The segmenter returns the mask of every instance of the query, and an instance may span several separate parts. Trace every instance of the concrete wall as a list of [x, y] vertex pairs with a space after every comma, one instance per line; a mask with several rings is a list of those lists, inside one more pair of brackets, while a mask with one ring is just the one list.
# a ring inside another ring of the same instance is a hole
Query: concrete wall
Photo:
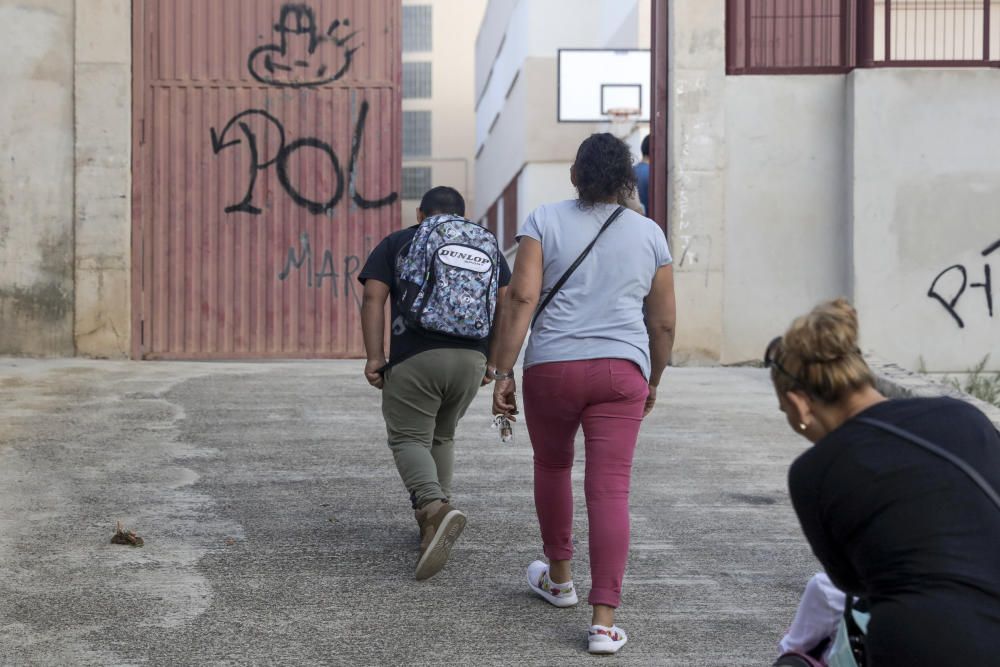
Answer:
[[1000, 128], [995, 121], [1000, 102], [1000, 72], [990, 69], [878, 69], [833, 76], [725, 76], [724, 4], [677, 0], [671, 16], [671, 130], [669, 178], [671, 238], [676, 261], [679, 318], [676, 360], [682, 363], [703, 360], [730, 363], [759, 359], [766, 342], [817, 302], [840, 295], [852, 297], [861, 315], [863, 349], [892, 362], [937, 372], [962, 372], [992, 353], [991, 368], [1000, 370], [1000, 223]]
[[727, 147], [724, 300], [724, 336], [720, 359], [725, 363], [760, 358], [764, 347], [792, 319], [820, 301], [849, 293], [847, 220], [848, 210], [846, 160], [847, 135], [846, 80], [844, 76], [744, 76], [728, 78], [726, 88], [726, 143]]
[[[1000, 71], [985, 70], [888, 70], [856, 71], [850, 77], [853, 149], [850, 171], [854, 298], [861, 317], [864, 347], [880, 356], [913, 369], [922, 363], [931, 371], [964, 371], [992, 353], [992, 368], [1000, 371], [1000, 247], [986, 257], [982, 254], [1000, 240], [1000, 127], [996, 122], [1000, 102]], [[927, 295], [933, 286], [944, 302], [955, 303], [951, 309]]]
[[76, 194], [75, 221], [76, 238], [75, 275], [75, 340], [78, 353], [84, 356], [125, 358], [129, 355], [131, 335], [131, 98], [131, 9], [129, 0], [86, 0], [76, 12], [75, 107], [76, 150], [75, 161]]
[[0, 354], [68, 356], [126, 357], [130, 344], [131, 198], [131, 12], [129, 0], [88, 0], [75, 10], [74, 3], [63, 0], [35, 0], [19, 2], [0, 2], [0, 53], [6, 65], [0, 75], [0, 118], [0, 151], [5, 157], [0, 163]]
[[719, 360], [723, 343], [724, 268], [726, 259], [725, 227], [726, 217], [726, 131], [725, 18], [724, 3], [699, 0], [678, 0], [671, 4], [669, 88], [670, 126], [668, 188], [671, 249], [675, 258], [675, 280], [678, 314], [675, 361], [679, 363], [715, 362]]
[[51, 355], [73, 355], [73, 337], [73, 202], [74, 183], [73, 156], [73, 61], [74, 17], [73, 4], [62, 0], [34, 0], [30, 2], [0, 2], [0, 91], [0, 241], [0, 354]]

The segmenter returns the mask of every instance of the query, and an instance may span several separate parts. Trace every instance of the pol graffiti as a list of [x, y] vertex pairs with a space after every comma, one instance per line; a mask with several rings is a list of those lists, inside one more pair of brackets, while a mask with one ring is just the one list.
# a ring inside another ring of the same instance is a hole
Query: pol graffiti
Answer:
[[[228, 205], [224, 213], [245, 213], [259, 216], [263, 210], [254, 204], [255, 188], [259, 172], [275, 167], [279, 183], [293, 201], [313, 214], [330, 213], [344, 196], [346, 184], [354, 204], [363, 209], [377, 208], [393, 204], [398, 198], [398, 192], [391, 192], [381, 197], [369, 198], [361, 193], [357, 179], [359, 160], [370, 106], [368, 101], [362, 101], [354, 128], [347, 171], [349, 182], [345, 184], [345, 174], [338, 157], [332, 146], [316, 137], [304, 137], [286, 144], [286, 130], [280, 120], [263, 109], [248, 109], [234, 116], [220, 131], [210, 127], [210, 138], [213, 152], [217, 155], [228, 148], [242, 145], [249, 154], [249, 169], [247, 190], [241, 201]], [[321, 200], [312, 199], [301, 191], [301, 186], [294, 182], [289, 167], [292, 157], [299, 151], [306, 148], [318, 150], [328, 160], [334, 175], [334, 189]], [[267, 136], [278, 139], [272, 153], [268, 149]]]

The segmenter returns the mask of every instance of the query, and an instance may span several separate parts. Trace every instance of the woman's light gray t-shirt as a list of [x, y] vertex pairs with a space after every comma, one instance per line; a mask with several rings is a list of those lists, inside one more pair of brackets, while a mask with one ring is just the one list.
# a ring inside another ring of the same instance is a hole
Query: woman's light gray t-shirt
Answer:
[[[648, 379], [651, 371], [648, 334], [644, 323], [643, 304], [658, 269], [673, 262], [664, 233], [654, 221], [626, 209], [599, 239], [593, 249], [539, 317], [530, 337], [525, 357], [525, 367], [552, 362], [608, 358], [628, 359], [637, 364]], [[581, 208], [576, 199], [541, 206], [529, 215], [518, 235], [518, 240], [524, 237], [536, 239], [542, 246], [544, 268], [541, 301], [595, 236], [617, 206], [612, 204], [598, 204], [591, 208]]]

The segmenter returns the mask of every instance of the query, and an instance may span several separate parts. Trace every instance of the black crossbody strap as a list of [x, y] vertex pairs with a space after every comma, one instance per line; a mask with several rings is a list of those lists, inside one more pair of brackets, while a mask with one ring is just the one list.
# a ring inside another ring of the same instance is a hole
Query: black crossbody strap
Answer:
[[539, 316], [542, 312], [549, 304], [571, 276], [578, 268], [591, 251], [600, 237], [625, 210], [625, 206], [618, 206], [605, 223], [591, 242], [574, 262], [560, 278], [549, 292], [537, 309], [531, 324], [533, 330]]
[[966, 462], [950, 452], [915, 434], [885, 422], [870, 418], [858, 418], [859, 421], [902, 438], [938, 456], [947, 460], [960, 469], [981, 488], [995, 505], [1000, 509], [1000, 497], [988, 481]]

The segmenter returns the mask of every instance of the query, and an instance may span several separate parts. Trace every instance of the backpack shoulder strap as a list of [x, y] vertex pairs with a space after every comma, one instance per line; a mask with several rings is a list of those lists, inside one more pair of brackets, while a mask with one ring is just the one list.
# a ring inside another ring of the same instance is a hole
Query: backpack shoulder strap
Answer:
[[1000, 510], [1000, 496], [985, 478], [961, 458], [931, 442], [911, 432], [880, 420], [864, 417], [860, 417], [858, 421], [886, 432], [893, 434], [926, 450], [948, 461], [957, 467], [969, 477], [989, 498]]
[[625, 210], [625, 206], [618, 206], [605, 223], [591, 242], [577, 258], [560, 278], [549, 292], [537, 309], [531, 323], [531, 327], [534, 328], [538, 318], [543, 310], [545, 309], [588, 255], [591, 251], [600, 237]]

